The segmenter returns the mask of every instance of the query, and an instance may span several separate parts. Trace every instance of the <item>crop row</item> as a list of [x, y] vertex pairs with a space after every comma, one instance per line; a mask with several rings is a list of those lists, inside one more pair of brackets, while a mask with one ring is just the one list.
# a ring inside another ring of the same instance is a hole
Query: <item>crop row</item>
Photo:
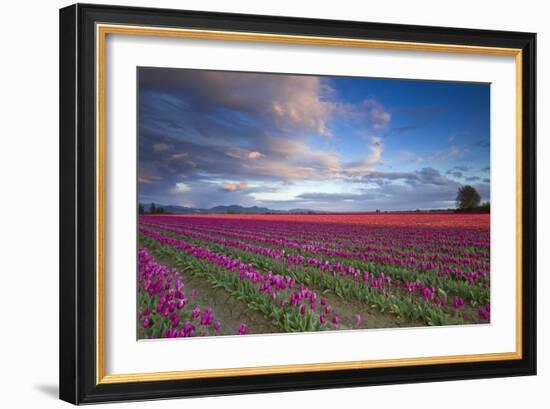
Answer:
[[[363, 274], [360, 280], [342, 280], [341, 276], [329, 271], [318, 265], [286, 265], [288, 258], [284, 260], [270, 259], [275, 253], [259, 254], [252, 255], [249, 248], [228, 249], [224, 244], [211, 243], [207, 250], [209, 254], [215, 254], [222, 259], [226, 257], [225, 253], [230, 254], [235, 260], [246, 261], [248, 266], [256, 265], [264, 269], [271, 268], [275, 271], [284, 271], [286, 275], [323, 291], [328, 290], [345, 299], [355, 299], [381, 311], [387, 311], [404, 318], [411, 320], [421, 320], [428, 324], [438, 325], [461, 322], [461, 317], [458, 311], [464, 304], [464, 300], [458, 296], [451, 297], [440, 288], [426, 285], [419, 281], [407, 281], [393, 280], [391, 276], [381, 273], [377, 275], [371, 273]], [[179, 247], [181, 242], [185, 243], [184, 248], [188, 246], [200, 252], [205, 251], [204, 247], [198, 246], [192, 237], [190, 242], [151, 230], [142, 227], [140, 231], [154, 237], [158, 240]], [[455, 309], [455, 313], [451, 317], [448, 313], [449, 308]]]
[[[343, 249], [339, 249], [321, 242], [316, 242], [290, 239], [285, 237], [272, 238], [264, 236], [261, 232], [251, 233], [215, 228], [208, 228], [175, 224], [155, 223], [144, 223], [144, 225], [174, 231], [203, 233], [210, 236], [232, 238], [251, 243], [256, 243], [275, 248], [279, 248], [305, 255], [322, 255], [330, 258], [351, 259], [361, 259], [371, 261], [378, 261], [385, 264], [398, 265], [410, 269], [422, 271], [439, 271], [452, 270], [455, 276], [462, 277], [470, 281], [487, 277], [489, 267], [486, 256], [480, 255], [471, 250], [455, 250], [451, 256], [450, 251], [446, 254], [438, 251], [435, 247], [429, 251], [425, 249], [413, 249], [402, 251], [395, 248], [371, 245], [361, 247], [361, 250], [347, 251]], [[472, 271], [476, 273], [467, 274]]]
[[[239, 257], [247, 257], [246, 253], [282, 261], [276, 268], [285, 268], [292, 269], [293, 265], [313, 267], [336, 276], [347, 277], [357, 281], [369, 282], [371, 286], [376, 286], [381, 276], [394, 280], [396, 286], [408, 289], [412, 287], [420, 289], [424, 286], [433, 286], [475, 302], [480, 303], [485, 302], [488, 292], [484, 285], [472, 285], [481, 275], [475, 276], [469, 272], [465, 274], [466, 281], [449, 280], [452, 272], [456, 276], [462, 276], [462, 271], [444, 266], [444, 273], [428, 271], [420, 275], [414, 270], [403, 268], [394, 264], [394, 268], [390, 268], [384, 263], [377, 263], [370, 259], [348, 260], [336, 260], [297, 254], [285, 249], [276, 249], [269, 247], [264, 247], [237, 240], [229, 240], [222, 237], [215, 237], [183, 229], [164, 229], [165, 232], [184, 237], [201, 241], [199, 244], [215, 243], [224, 247], [219, 250], [226, 253], [232, 248], [243, 250], [246, 254], [239, 254]], [[381, 257], [377, 257], [377, 262]]]
[[438, 252], [429, 253], [419, 250], [415, 250], [404, 253], [391, 249], [380, 247], [370, 246], [365, 251], [355, 252], [328, 249], [322, 245], [311, 242], [299, 242], [283, 238], [273, 239], [263, 238], [260, 232], [254, 235], [239, 233], [227, 233], [213, 229], [191, 228], [185, 226], [156, 223], [143, 223], [146, 225], [172, 231], [201, 233], [214, 237], [233, 238], [243, 242], [260, 243], [269, 247], [282, 249], [290, 253], [295, 253], [312, 256], [321, 255], [326, 256], [330, 259], [339, 259], [344, 260], [355, 259], [401, 267], [422, 272], [441, 272], [446, 274], [450, 273], [459, 278], [463, 278], [471, 282], [487, 277], [489, 270], [488, 260], [469, 256], [464, 258], [439, 254]]
[[139, 233], [163, 246], [162, 250], [165, 255], [173, 259], [175, 263], [191, 270], [192, 274], [203, 277], [214, 286], [223, 288], [233, 296], [245, 302], [252, 308], [261, 312], [275, 325], [287, 332], [308, 331], [339, 328], [340, 318], [337, 312], [313, 291], [302, 283], [297, 283], [295, 277], [269, 272], [265, 273], [255, 269], [253, 265], [245, 263], [222, 254], [214, 253], [205, 248], [141, 227]]
[[191, 228], [213, 228], [236, 232], [244, 232], [252, 234], [259, 234], [263, 237], [278, 239], [282, 237], [297, 240], [312, 241], [317, 244], [323, 243], [333, 245], [337, 248], [363, 248], [369, 245], [375, 245], [379, 247], [399, 248], [406, 249], [415, 248], [426, 252], [435, 247], [439, 253], [441, 248], [446, 249], [450, 252], [466, 248], [485, 254], [489, 247], [489, 231], [480, 229], [444, 228], [382, 227], [378, 226], [353, 225], [341, 223], [290, 223], [267, 221], [228, 220], [224, 219], [150, 216], [141, 216], [140, 221], [146, 222], [184, 226]]

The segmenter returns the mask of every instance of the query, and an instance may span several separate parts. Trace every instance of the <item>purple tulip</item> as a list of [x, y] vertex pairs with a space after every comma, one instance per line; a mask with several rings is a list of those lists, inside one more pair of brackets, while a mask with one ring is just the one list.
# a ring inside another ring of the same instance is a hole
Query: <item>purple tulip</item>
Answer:
[[238, 330], [237, 335], [243, 335], [247, 333], [247, 325], [243, 323], [242, 322], [239, 326]]
[[174, 313], [173, 313], [170, 319], [171, 323], [173, 328], [175, 328], [179, 325], [180, 321], [180, 318], [178, 314]]
[[206, 326], [210, 325], [213, 321], [213, 317], [209, 315], [203, 315], [201, 318], [200, 323], [201, 325]]
[[478, 312], [481, 319], [488, 321], [489, 319], [489, 315], [485, 309], [484, 308], [480, 308]]
[[340, 320], [338, 316], [336, 315], [334, 315], [332, 319], [332, 323], [336, 325], [338, 325], [340, 322]]
[[326, 320], [324, 316], [322, 314], [321, 316], [320, 314], [319, 319], [320, 324], [324, 324]]
[[200, 308], [197, 307], [192, 310], [192, 315], [191, 313], [192, 318], [196, 318], [200, 316]]
[[354, 316], [354, 321], [355, 325], [359, 325], [361, 322], [361, 315], [358, 313], [357, 312]]
[[213, 321], [213, 317], [211, 316], [212, 310], [212, 308], [210, 307], [205, 308], [205, 309], [200, 321], [200, 324], [204, 326], [210, 325]]
[[191, 336], [190, 334], [195, 332], [195, 326], [189, 322], [186, 322], [183, 326], [183, 330], [186, 335], [184, 336]]
[[480, 308], [478, 311], [478, 313], [481, 318], [486, 321], [489, 321], [490, 317], [490, 304], [486, 304], [485, 306]]
[[171, 329], [164, 332], [164, 338], [175, 338], [177, 336], [177, 332], [175, 329]]
[[456, 295], [453, 299], [453, 307], [457, 309], [460, 308], [464, 306], [464, 301], [461, 297], [457, 296]]

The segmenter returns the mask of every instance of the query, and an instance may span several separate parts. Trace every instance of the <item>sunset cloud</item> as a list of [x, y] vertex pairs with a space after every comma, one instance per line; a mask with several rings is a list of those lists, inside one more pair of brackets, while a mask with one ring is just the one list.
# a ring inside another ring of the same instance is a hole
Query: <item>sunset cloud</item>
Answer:
[[146, 184], [158, 182], [160, 179], [160, 177], [143, 175], [139, 175], [138, 178], [138, 182], [141, 183], [146, 183]]
[[247, 156], [248, 156], [249, 159], [257, 159], [265, 156], [265, 155], [261, 153], [256, 151], [251, 151], [253, 152], [249, 152]]
[[236, 183], [231, 183], [227, 182], [221, 184], [221, 188], [226, 191], [241, 191], [247, 189], [248, 185], [244, 182]]

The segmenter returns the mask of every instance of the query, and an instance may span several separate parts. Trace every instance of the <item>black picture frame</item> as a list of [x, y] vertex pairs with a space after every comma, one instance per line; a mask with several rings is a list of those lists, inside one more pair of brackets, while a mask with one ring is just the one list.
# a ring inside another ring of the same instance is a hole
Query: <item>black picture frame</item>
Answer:
[[[76, 404], [116, 401], [315, 389], [527, 375], [536, 375], [536, 74], [536, 34], [530, 33], [356, 22], [174, 10], [77, 4], [60, 10], [60, 338], [60, 399]], [[96, 198], [96, 74], [95, 70], [96, 46], [95, 23], [102, 23], [231, 31], [421, 43], [510, 48], [520, 49], [522, 53], [522, 292], [522, 344], [521, 359], [496, 361], [407, 366], [280, 374], [101, 384], [97, 382], [96, 325], [97, 321], [96, 288]]]

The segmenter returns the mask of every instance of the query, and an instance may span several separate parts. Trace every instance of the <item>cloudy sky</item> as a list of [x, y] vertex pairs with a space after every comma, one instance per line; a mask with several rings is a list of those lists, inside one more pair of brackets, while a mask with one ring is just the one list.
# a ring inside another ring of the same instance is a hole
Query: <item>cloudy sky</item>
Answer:
[[138, 68], [139, 109], [139, 202], [206, 208], [221, 205], [261, 206], [279, 210], [299, 208], [327, 211], [355, 211], [453, 208], [458, 186], [466, 184], [474, 186], [485, 200], [489, 200], [490, 89], [488, 84], [273, 74], [154, 68]]

